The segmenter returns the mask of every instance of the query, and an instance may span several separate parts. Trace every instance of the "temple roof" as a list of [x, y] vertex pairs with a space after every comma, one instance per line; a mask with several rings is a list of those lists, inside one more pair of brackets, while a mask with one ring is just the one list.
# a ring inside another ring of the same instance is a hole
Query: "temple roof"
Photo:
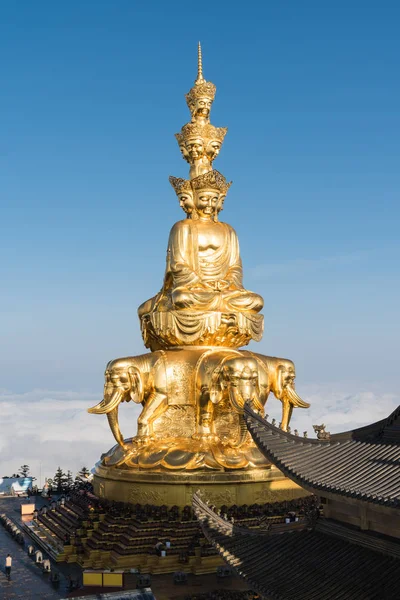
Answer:
[[289, 434], [274, 426], [259, 415], [246, 405], [244, 416], [251, 435], [262, 453], [287, 476], [302, 486], [319, 494], [327, 493], [350, 497], [363, 501], [381, 504], [390, 507], [398, 507], [400, 503], [400, 406], [387, 418], [367, 426], [347, 432], [331, 435], [328, 440], [302, 438]]
[[[385, 542], [366, 534], [354, 532], [350, 542], [333, 532], [335, 527], [322, 520], [313, 531], [308, 529], [273, 535], [265, 531], [249, 530], [229, 522], [219, 516], [196, 494], [193, 498], [193, 508], [206, 536], [224, 559], [255, 591], [273, 600], [359, 600], [399, 600], [398, 577], [400, 566], [400, 544], [393, 542]], [[360, 538], [370, 542], [360, 544]]]

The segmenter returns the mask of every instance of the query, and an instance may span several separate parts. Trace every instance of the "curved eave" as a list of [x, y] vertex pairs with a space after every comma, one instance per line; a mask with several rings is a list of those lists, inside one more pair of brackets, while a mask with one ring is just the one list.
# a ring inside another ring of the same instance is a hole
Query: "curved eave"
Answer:
[[[214, 547], [223, 559], [235, 572], [240, 577], [245, 580], [251, 589], [261, 594], [266, 596], [271, 600], [286, 600], [286, 598], [273, 592], [272, 590], [266, 588], [255, 578], [250, 576], [245, 572], [240, 569], [236, 563], [237, 557], [225, 549], [215, 538], [214, 532], [222, 532], [229, 536], [234, 536], [233, 525], [215, 513], [209, 505], [202, 500], [198, 494], [194, 494], [192, 501], [193, 510], [200, 524], [204, 534], [207, 539]], [[245, 528], [239, 528], [243, 533], [250, 532]]]
[[[261, 453], [287, 476], [301, 486], [315, 493], [327, 493], [354, 498], [360, 501], [379, 504], [390, 507], [400, 507], [400, 446], [396, 444], [387, 444], [378, 439], [352, 437], [352, 432], [331, 436], [329, 440], [309, 439], [291, 435], [272, 425], [246, 405], [244, 415], [247, 426]], [[393, 413], [388, 418], [379, 423], [379, 430], [383, 431], [392, 417], [398, 417]]]
[[343, 536], [329, 535], [329, 529], [320, 531], [318, 527], [312, 531], [308, 529], [274, 535], [237, 526], [224, 520], [209, 507], [197, 493], [193, 498], [193, 508], [205, 535], [227, 564], [254, 590], [272, 600], [331, 600], [335, 598], [345, 600], [364, 600], [368, 598], [384, 598], [388, 600], [398, 600], [398, 572], [400, 561], [396, 556], [386, 556], [372, 548], [347, 541]]

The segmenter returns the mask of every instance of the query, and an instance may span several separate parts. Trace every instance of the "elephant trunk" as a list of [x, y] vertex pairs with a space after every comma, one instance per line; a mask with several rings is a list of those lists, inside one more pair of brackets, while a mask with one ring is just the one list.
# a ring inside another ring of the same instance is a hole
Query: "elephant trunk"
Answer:
[[244, 388], [241, 392], [237, 386], [232, 386], [229, 391], [230, 400], [233, 407], [238, 414], [238, 438], [237, 442], [230, 444], [233, 448], [239, 448], [244, 443], [248, 436], [248, 430], [245, 422], [243, 416], [243, 411], [244, 403], [249, 400], [253, 400], [252, 396], [255, 394], [250, 394], [249, 390], [246, 390], [246, 386], [241, 386]]
[[242, 395], [238, 387], [238, 386], [231, 385], [229, 389], [229, 397], [231, 404], [233, 408], [236, 412], [241, 413], [243, 410], [244, 404], [244, 400]]
[[110, 428], [114, 437], [117, 442], [122, 448], [127, 449], [124, 443], [124, 439], [121, 432], [119, 427], [118, 416], [118, 405], [116, 408], [107, 414], [107, 417]]
[[239, 421], [238, 426], [238, 441], [229, 445], [234, 448], [238, 448], [242, 446], [242, 445], [246, 440], [248, 436], [248, 431], [247, 426], [243, 417], [243, 414], [239, 414], [238, 417]]
[[107, 387], [106, 385], [105, 393], [105, 397], [99, 404], [87, 410], [89, 413], [96, 414], [106, 414], [110, 428], [115, 439], [119, 445], [125, 449], [124, 439], [120, 430], [118, 420], [118, 407], [124, 396], [124, 390], [116, 389], [109, 394], [107, 392]]

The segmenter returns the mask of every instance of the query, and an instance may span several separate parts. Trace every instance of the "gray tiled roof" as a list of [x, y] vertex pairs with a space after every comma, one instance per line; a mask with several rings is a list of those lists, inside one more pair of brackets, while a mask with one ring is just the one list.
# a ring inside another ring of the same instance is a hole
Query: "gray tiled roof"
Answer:
[[293, 436], [272, 425], [253, 411], [250, 407], [245, 406], [245, 419], [251, 435], [262, 453], [287, 476], [299, 484], [317, 493], [329, 492], [387, 506], [396, 507], [400, 506], [400, 406], [386, 419], [362, 428], [338, 434], [331, 435], [329, 440], [310, 439]]
[[[368, 547], [358, 544], [353, 538], [353, 543], [335, 534], [329, 535], [329, 526], [317, 526], [315, 530], [308, 529], [275, 535], [262, 531], [250, 531], [224, 520], [219, 516], [196, 494], [193, 498], [193, 508], [206, 536], [224, 559], [247, 583], [251, 588], [272, 600], [399, 600], [398, 582], [400, 569], [400, 544], [391, 542], [385, 550], [370, 542]], [[394, 549], [395, 551], [389, 556], [384, 551]], [[368, 538], [367, 534], [356, 533], [356, 535]]]

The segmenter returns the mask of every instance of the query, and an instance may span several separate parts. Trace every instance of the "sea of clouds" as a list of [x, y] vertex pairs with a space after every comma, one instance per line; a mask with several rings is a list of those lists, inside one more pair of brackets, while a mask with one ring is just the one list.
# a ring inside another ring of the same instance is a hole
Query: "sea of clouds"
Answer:
[[[88, 393], [35, 390], [30, 392], [18, 394], [7, 391], [0, 392], [0, 477], [14, 474], [23, 463], [30, 465], [32, 474], [37, 477], [38, 483], [44, 483], [45, 478], [52, 477], [59, 465], [64, 471], [71, 470], [74, 476], [82, 466], [92, 469], [102, 453], [116, 444], [109, 428], [106, 416], [88, 414], [86, 409], [96, 404], [101, 398], [94, 394]], [[390, 414], [400, 403], [400, 395], [393, 392], [376, 389], [350, 392], [344, 385], [312, 384], [296, 388], [303, 399], [311, 403], [311, 409], [294, 409], [291, 426], [298, 429], [301, 435], [307, 429], [309, 437], [315, 437], [311, 425], [325, 423], [330, 432], [346, 431], [381, 419]], [[136, 433], [136, 421], [142, 406], [129, 403], [120, 407], [120, 428], [126, 438]], [[271, 395], [265, 408], [270, 418], [280, 419], [281, 404]]]

